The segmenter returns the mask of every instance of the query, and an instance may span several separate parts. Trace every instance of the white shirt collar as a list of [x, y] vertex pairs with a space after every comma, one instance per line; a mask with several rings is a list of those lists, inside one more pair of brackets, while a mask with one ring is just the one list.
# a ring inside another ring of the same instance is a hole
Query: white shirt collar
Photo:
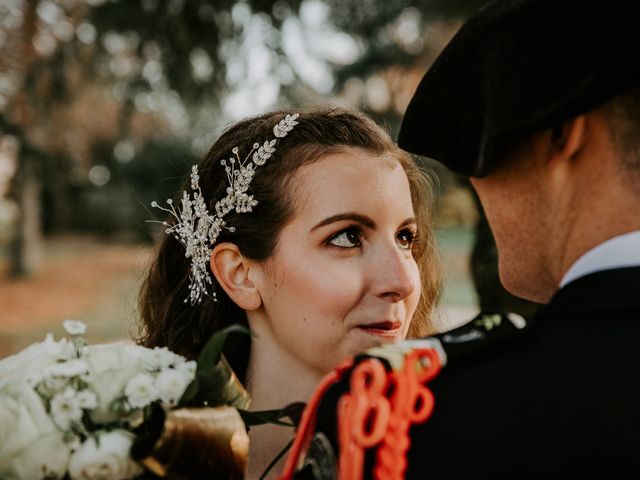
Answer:
[[559, 285], [561, 289], [567, 284], [581, 277], [595, 272], [617, 268], [640, 266], [640, 229], [633, 232], [617, 236], [606, 241], [588, 251], [584, 254], [568, 269]]

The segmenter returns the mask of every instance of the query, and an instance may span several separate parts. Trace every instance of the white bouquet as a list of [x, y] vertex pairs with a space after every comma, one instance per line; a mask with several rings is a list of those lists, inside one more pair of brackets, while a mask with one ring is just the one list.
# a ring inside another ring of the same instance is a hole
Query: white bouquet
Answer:
[[196, 375], [196, 364], [164, 348], [151, 349], [123, 342], [100, 345], [88, 345], [83, 336], [87, 327], [80, 321], [64, 321], [64, 327], [71, 338], [57, 341], [49, 334], [43, 342], [34, 344], [17, 354], [0, 361], [0, 479], [132, 479], [142, 473], [142, 467], [131, 458], [130, 452], [137, 430], [144, 422], [151, 406], [160, 406], [167, 411], [175, 407]]

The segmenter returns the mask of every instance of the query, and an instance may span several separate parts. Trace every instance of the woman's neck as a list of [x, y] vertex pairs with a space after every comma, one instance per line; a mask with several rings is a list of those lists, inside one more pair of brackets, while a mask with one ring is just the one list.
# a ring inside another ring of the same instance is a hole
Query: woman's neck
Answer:
[[[253, 338], [247, 374], [246, 387], [252, 399], [251, 410], [263, 410], [278, 409], [295, 402], [307, 402], [323, 375], [307, 367], [286, 351], [282, 351], [279, 346], [269, 341], [269, 334], [258, 334], [257, 338]], [[271, 462], [293, 437], [293, 428], [269, 424], [251, 428], [249, 433], [251, 442], [247, 480], [257, 480]], [[267, 478], [276, 478], [284, 464], [285, 455], [274, 467]]]
[[246, 387], [252, 399], [251, 410], [259, 410], [281, 408], [293, 402], [306, 402], [313, 392], [323, 375], [303, 364], [288, 352], [281, 350], [279, 346], [273, 345], [269, 342], [257, 338], [253, 339], [247, 373]]

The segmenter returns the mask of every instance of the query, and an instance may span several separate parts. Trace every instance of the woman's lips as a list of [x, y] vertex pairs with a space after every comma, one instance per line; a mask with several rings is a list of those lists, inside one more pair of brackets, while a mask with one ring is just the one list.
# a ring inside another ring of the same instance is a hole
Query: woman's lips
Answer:
[[386, 321], [373, 324], [361, 325], [357, 327], [359, 329], [369, 334], [384, 337], [397, 337], [401, 334], [402, 322], [397, 322]]

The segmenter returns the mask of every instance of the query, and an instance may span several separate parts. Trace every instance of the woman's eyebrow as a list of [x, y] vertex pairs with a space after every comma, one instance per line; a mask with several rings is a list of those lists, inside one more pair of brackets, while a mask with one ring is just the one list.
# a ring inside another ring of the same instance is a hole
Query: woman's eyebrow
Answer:
[[400, 224], [400, 228], [408, 226], [408, 225], [417, 224], [417, 222], [415, 218], [413, 217], [409, 217]]
[[374, 221], [370, 218], [364, 215], [359, 214], [351, 212], [346, 213], [337, 214], [324, 219], [309, 230], [312, 231], [323, 226], [340, 221], [349, 220], [357, 222], [370, 229], [374, 229], [376, 225]]

